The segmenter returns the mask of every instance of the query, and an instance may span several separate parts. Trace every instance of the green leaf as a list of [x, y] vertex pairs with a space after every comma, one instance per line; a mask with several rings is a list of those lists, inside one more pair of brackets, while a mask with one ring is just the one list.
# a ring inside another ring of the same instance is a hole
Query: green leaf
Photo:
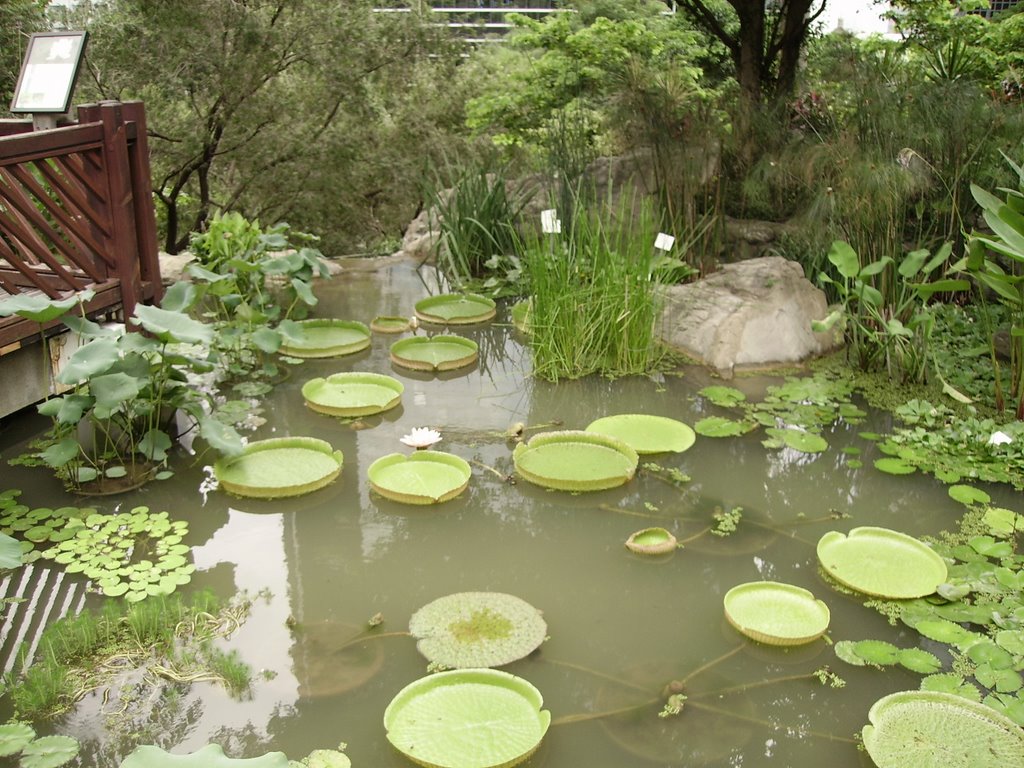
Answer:
[[160, 304], [162, 309], [175, 312], [188, 312], [197, 302], [202, 294], [195, 283], [188, 281], [177, 281], [166, 290]]
[[277, 331], [267, 327], [262, 327], [253, 333], [251, 337], [253, 343], [257, 348], [266, 353], [271, 354], [277, 352], [281, 345], [282, 341], [282, 335]]
[[63, 467], [79, 455], [80, 447], [78, 441], [72, 437], [67, 437], [48, 447], [39, 455], [49, 467], [56, 468]]
[[9, 756], [21, 752], [35, 737], [35, 732], [32, 727], [25, 723], [15, 722], [8, 722], [0, 726], [0, 756]]
[[136, 306], [134, 318], [147, 330], [163, 342], [181, 342], [188, 343], [209, 344], [213, 338], [213, 331], [212, 327], [197, 321], [182, 312], [174, 312], [152, 306], [140, 304]]
[[196, 752], [181, 755], [169, 753], [155, 746], [147, 745], [137, 747], [130, 755], [121, 762], [120, 768], [288, 768], [288, 758], [281, 752], [271, 752], [259, 757], [244, 759], [235, 759], [225, 756], [222, 748], [216, 744], [208, 744]]
[[112, 373], [93, 377], [89, 381], [89, 388], [96, 401], [98, 407], [108, 409], [112, 412], [124, 403], [137, 397], [140, 393], [144, 382], [126, 373]]
[[950, 673], [931, 674], [923, 679], [920, 686], [921, 690], [954, 694], [976, 702], [981, 700], [981, 695], [979, 691], [973, 684], [966, 682], [962, 676]]
[[940, 660], [934, 655], [921, 649], [915, 648], [900, 649], [897, 660], [899, 664], [908, 670], [922, 674], [930, 674], [938, 672], [942, 666]]
[[829, 260], [837, 269], [842, 276], [846, 278], [852, 278], [858, 275], [860, 271], [859, 257], [856, 252], [848, 243], [841, 241], [834, 241], [832, 244], [827, 256]]
[[75, 384], [107, 371], [120, 360], [120, 356], [117, 341], [112, 338], [99, 338], [79, 347], [71, 356], [57, 377], [58, 382], [69, 384]]
[[991, 497], [984, 491], [967, 485], [953, 485], [948, 490], [948, 495], [954, 500], [968, 506], [975, 504], [987, 504], [991, 501]]
[[869, 664], [881, 666], [896, 664], [901, 649], [890, 643], [877, 640], [865, 640], [854, 643], [854, 652]]
[[720, 417], [708, 417], [698, 421], [694, 425], [694, 429], [697, 434], [708, 437], [720, 437], [737, 436], [749, 431], [749, 425], [743, 422], [736, 421]]
[[89, 289], [63, 299], [53, 299], [37, 294], [19, 294], [3, 299], [0, 303], [0, 317], [6, 317], [14, 315], [42, 324], [47, 323], [65, 314], [82, 303], [88, 303], [95, 295], [95, 291]]
[[297, 278], [293, 278], [291, 284], [297, 295], [304, 303], [310, 306], [316, 305], [318, 301], [311, 288], [310, 284]]
[[234, 456], [240, 454], [244, 447], [241, 436], [234, 428], [221, 422], [212, 416], [205, 416], [200, 419], [200, 435], [218, 452], [226, 456]]
[[888, 474], [897, 475], [903, 475], [910, 474], [916, 471], [916, 468], [902, 459], [894, 457], [885, 457], [874, 461], [875, 468]]
[[746, 395], [741, 391], [732, 387], [717, 385], [701, 388], [698, 394], [710, 400], [713, 404], [725, 407], [733, 407], [746, 400]]
[[39, 738], [32, 742], [23, 749], [20, 762], [21, 768], [57, 768], [69, 762], [77, 756], [79, 751], [79, 742], [71, 737], [59, 735], [52, 735]]
[[138, 452], [152, 461], [161, 462], [167, 458], [168, 452], [172, 446], [172, 442], [169, 436], [161, 430], [157, 429], [151, 429], [144, 434], [137, 447]]

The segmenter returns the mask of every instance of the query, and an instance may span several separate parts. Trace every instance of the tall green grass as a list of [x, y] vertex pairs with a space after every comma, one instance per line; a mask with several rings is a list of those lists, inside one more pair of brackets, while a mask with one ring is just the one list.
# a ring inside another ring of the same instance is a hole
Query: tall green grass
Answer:
[[596, 373], [612, 377], [648, 373], [665, 363], [667, 352], [655, 333], [661, 306], [653, 245], [658, 230], [645, 206], [638, 217], [621, 205], [614, 213], [606, 207], [598, 214], [577, 208], [565, 233], [539, 235], [529, 238], [524, 258], [531, 296], [530, 325], [534, 375], [545, 380], [573, 379]]

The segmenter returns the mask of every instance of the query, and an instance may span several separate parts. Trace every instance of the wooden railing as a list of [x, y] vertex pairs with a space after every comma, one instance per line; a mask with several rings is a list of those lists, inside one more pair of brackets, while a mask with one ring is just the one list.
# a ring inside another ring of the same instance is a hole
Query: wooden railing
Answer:
[[[144, 110], [142, 103], [105, 102], [78, 107], [78, 122], [34, 133], [29, 121], [0, 121], [0, 299], [7, 294], [38, 293], [57, 300], [89, 288], [96, 294], [84, 307], [89, 314], [124, 312], [123, 317], [130, 317], [137, 303], [160, 300], [161, 288]], [[0, 319], [0, 354], [17, 348], [23, 340], [40, 335], [37, 323], [15, 317]]]

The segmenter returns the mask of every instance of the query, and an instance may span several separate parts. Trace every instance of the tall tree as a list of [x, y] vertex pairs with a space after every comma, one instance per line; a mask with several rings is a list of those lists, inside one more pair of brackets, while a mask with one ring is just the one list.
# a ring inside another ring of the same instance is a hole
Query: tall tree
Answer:
[[[190, 233], [201, 229], [214, 208], [238, 208], [252, 189], [301, 157], [311, 158], [344, 109], [359, 109], [366, 98], [364, 81], [375, 72], [419, 53], [417, 38], [402, 31], [409, 28], [372, 12], [373, 0], [325, 3], [314, 0], [198, 0], [174, 4], [159, 0], [108, 0], [82, 4], [92, 36], [86, 65], [100, 98], [143, 99], [148, 107], [155, 192], [165, 217], [165, 250], [175, 252], [187, 245]], [[302, 183], [297, 174], [288, 173], [289, 183]]]
[[747, 105], [755, 105], [788, 97], [794, 89], [801, 52], [811, 27], [825, 9], [826, 1], [822, 0], [820, 7], [812, 11], [815, 0], [677, 0], [675, 4], [687, 14], [696, 25], [720, 40], [730, 53], [742, 96]]

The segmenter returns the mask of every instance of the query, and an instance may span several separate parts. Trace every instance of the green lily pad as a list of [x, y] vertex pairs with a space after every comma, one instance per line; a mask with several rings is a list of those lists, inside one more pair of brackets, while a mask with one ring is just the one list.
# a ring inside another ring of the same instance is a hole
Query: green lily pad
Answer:
[[888, 474], [899, 475], [911, 474], [915, 472], [916, 468], [902, 459], [895, 457], [885, 457], [874, 461], [875, 468]]
[[367, 473], [372, 488], [386, 498], [405, 503], [421, 505], [439, 503], [455, 498], [467, 488], [472, 469], [465, 460], [452, 454], [423, 450], [408, 456], [398, 453], [390, 454], [378, 459], [371, 464]]
[[862, 732], [864, 746], [878, 768], [1001, 768], [1024, 765], [1024, 731], [1012, 721], [989, 707], [952, 694], [930, 691], [902, 691], [882, 698], [871, 707], [868, 717], [871, 724], [864, 727]]
[[397, 334], [402, 333], [410, 329], [411, 325], [409, 318], [400, 316], [378, 316], [373, 318], [370, 324], [371, 331], [380, 333], [391, 334]]
[[666, 452], [683, 452], [691, 448], [697, 438], [694, 430], [686, 424], [671, 418], [642, 414], [620, 414], [597, 419], [587, 426], [586, 431], [608, 435], [628, 444], [640, 455]]
[[698, 394], [710, 400], [713, 404], [725, 407], [733, 407], [746, 400], [746, 395], [741, 391], [732, 387], [720, 385], [712, 385], [701, 389]]
[[329, 415], [351, 417], [375, 414], [394, 408], [401, 402], [404, 385], [392, 377], [377, 373], [348, 372], [332, 374], [326, 378], [315, 378], [308, 381], [302, 386], [302, 394], [308, 407], [315, 411]]
[[310, 437], [287, 437], [269, 439], [248, 444], [239, 455], [217, 461], [214, 465], [214, 473], [222, 488], [235, 495], [259, 498], [276, 498], [302, 495], [322, 488], [334, 481], [341, 472], [343, 460], [342, 454], [325, 441]]
[[633, 552], [650, 555], [673, 552], [677, 547], [677, 539], [672, 533], [662, 527], [651, 527], [634, 532], [626, 541], [625, 546]]
[[385, 710], [384, 723], [389, 741], [406, 756], [420, 764], [437, 768], [510, 768], [528, 758], [539, 746], [550, 724], [550, 712], [541, 709], [544, 700], [538, 690], [526, 680], [498, 670], [474, 669], [443, 672], [419, 679], [402, 689]]
[[79, 742], [73, 738], [61, 735], [51, 735], [38, 738], [25, 746], [21, 753], [19, 765], [23, 768], [57, 768], [69, 762], [78, 755], [80, 747]]
[[785, 428], [769, 428], [765, 432], [774, 439], [779, 441], [786, 446], [802, 453], [820, 453], [828, 449], [828, 442], [819, 435], [801, 429]]
[[288, 758], [282, 752], [271, 752], [256, 758], [242, 758], [236, 759], [227, 757], [220, 746], [216, 744], [208, 744], [196, 752], [182, 755], [168, 753], [159, 747], [148, 745], [139, 746], [121, 762], [120, 768], [288, 768]]
[[639, 459], [637, 452], [626, 443], [613, 437], [593, 432], [570, 430], [537, 434], [527, 442], [518, 444], [513, 453], [513, 461], [519, 474], [532, 483], [548, 488], [572, 491], [592, 491], [617, 487], [629, 481], [635, 473]]
[[350, 760], [344, 753], [334, 750], [318, 749], [310, 753], [300, 765], [304, 768], [350, 768], [351, 764]]
[[539, 611], [527, 602], [513, 595], [491, 592], [464, 592], [445, 596], [428, 603], [413, 614], [409, 625], [410, 633], [418, 639], [417, 649], [430, 661], [453, 669], [496, 667], [524, 658], [540, 646], [547, 636], [547, 626]]
[[300, 328], [300, 339], [286, 338], [282, 343], [279, 350], [281, 354], [302, 358], [319, 358], [334, 357], [352, 354], [365, 349], [370, 346], [371, 337], [369, 328], [362, 322], [326, 318], [303, 320], [294, 324]]
[[450, 325], [479, 323], [492, 319], [496, 313], [496, 304], [492, 299], [476, 294], [444, 294], [419, 300], [415, 305], [415, 313], [421, 320], [433, 323]]
[[952, 499], [965, 505], [980, 504], [987, 504], [992, 500], [988, 493], [980, 489], [965, 485], [951, 485], [948, 490], [948, 494]]
[[453, 335], [438, 335], [432, 337], [414, 336], [395, 342], [390, 349], [390, 359], [397, 365], [415, 370], [436, 371], [452, 370], [472, 365], [478, 358], [478, 345], [469, 339]]
[[9, 722], [0, 726], [0, 756], [10, 756], [18, 753], [35, 738], [35, 730], [26, 723], [14, 722]]
[[907, 599], [931, 594], [947, 579], [947, 567], [942, 558], [921, 541], [899, 532], [877, 527], [861, 527], [852, 529], [848, 535], [833, 530], [822, 536], [817, 545], [818, 560], [826, 572], [842, 584], [865, 594], [893, 599]]
[[727, 592], [724, 598], [725, 615], [730, 624], [747, 637], [766, 644], [784, 646], [807, 644], [820, 637], [827, 630], [830, 620], [830, 611], [825, 603], [816, 599], [810, 591], [797, 586], [775, 582], [765, 581], [741, 584], [734, 587]]
[[737, 436], [746, 433], [750, 428], [748, 423], [727, 419], [723, 417], [708, 417], [698, 421], [694, 425], [694, 429], [697, 434], [708, 437], [722, 437]]

